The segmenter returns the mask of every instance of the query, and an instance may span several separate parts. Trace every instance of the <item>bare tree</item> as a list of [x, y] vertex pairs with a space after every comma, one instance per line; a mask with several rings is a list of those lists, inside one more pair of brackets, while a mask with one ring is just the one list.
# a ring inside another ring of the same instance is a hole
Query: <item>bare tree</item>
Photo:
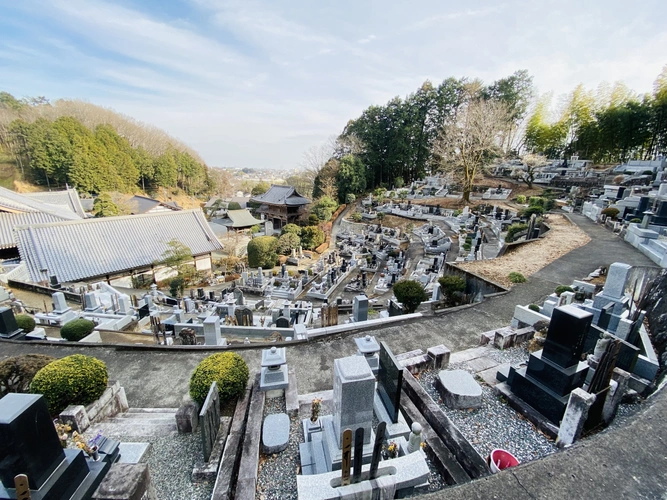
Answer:
[[524, 168], [517, 168], [513, 170], [511, 176], [520, 180], [527, 184], [528, 188], [532, 188], [535, 177], [539, 169], [547, 164], [547, 161], [545, 157], [541, 155], [533, 154], [525, 154], [522, 158], [524, 164]]
[[469, 203], [475, 177], [479, 169], [502, 154], [502, 146], [503, 132], [507, 127], [507, 121], [511, 119], [506, 105], [499, 102], [475, 99], [462, 105], [453, 121], [444, 125], [441, 129], [433, 150], [441, 158], [441, 169], [446, 172], [450, 172], [463, 185], [463, 200]]

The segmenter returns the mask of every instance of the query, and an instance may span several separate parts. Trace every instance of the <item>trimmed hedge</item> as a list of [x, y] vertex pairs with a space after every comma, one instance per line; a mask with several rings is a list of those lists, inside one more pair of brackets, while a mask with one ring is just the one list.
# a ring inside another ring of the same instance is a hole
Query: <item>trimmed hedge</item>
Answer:
[[35, 329], [36, 323], [33, 317], [25, 314], [20, 314], [15, 316], [18, 327], [22, 329], [24, 333], [30, 333]]
[[30, 389], [30, 385], [36, 373], [50, 363], [57, 359], [50, 356], [39, 354], [28, 354], [8, 358], [0, 362], [0, 398], [8, 393], [28, 393]]
[[606, 216], [612, 219], [615, 219], [618, 215], [620, 213], [619, 209], [611, 207], [607, 207], [601, 211], [601, 214]]
[[514, 236], [519, 233], [528, 229], [528, 225], [523, 223], [516, 223], [509, 226], [507, 233], [505, 237], [505, 242], [510, 243], [514, 241]]
[[108, 375], [105, 363], [95, 358], [79, 354], [76, 354], [51, 362], [37, 372], [30, 386], [30, 392], [44, 395], [51, 415], [57, 415], [69, 405], [88, 405], [100, 397], [106, 389], [108, 381]]
[[190, 395], [192, 399], [201, 405], [203, 404], [213, 381], [217, 382], [220, 399], [221, 403], [238, 396], [245, 390], [249, 376], [249, 371], [246, 362], [238, 354], [231, 352], [224, 352], [211, 355], [201, 361], [192, 374], [190, 381]]
[[428, 300], [429, 298], [420, 282], [413, 280], [401, 280], [393, 286], [393, 292], [397, 300], [402, 303], [407, 312], [410, 313], [414, 312], [421, 303], [422, 302]]
[[261, 237], [254, 238], [248, 243], [247, 247], [248, 263], [249, 267], [254, 268], [261, 267], [265, 269], [269, 269], [274, 267], [278, 259], [276, 251], [278, 240], [276, 237], [270, 236], [259, 236]]
[[61, 337], [70, 341], [79, 341], [91, 333], [95, 328], [95, 322], [82, 318], [78, 318], [67, 323], [60, 330]]

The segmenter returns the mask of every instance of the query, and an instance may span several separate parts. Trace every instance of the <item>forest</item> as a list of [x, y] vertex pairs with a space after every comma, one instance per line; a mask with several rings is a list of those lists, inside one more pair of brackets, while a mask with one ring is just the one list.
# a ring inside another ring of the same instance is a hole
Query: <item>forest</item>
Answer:
[[553, 94], [537, 96], [531, 75], [524, 69], [489, 84], [470, 78], [448, 78], [436, 86], [428, 80], [417, 90], [404, 98], [396, 97], [384, 105], [370, 106], [348, 124], [330, 147], [328, 159], [318, 170], [314, 182], [314, 196], [335, 195], [343, 203], [349, 193], [356, 195], [379, 187], [398, 188], [431, 173], [450, 171], [462, 181], [464, 194], [473, 187], [465, 183], [474, 179], [474, 171], [498, 159], [515, 159], [532, 152], [555, 160], [577, 154], [596, 163], [617, 164], [633, 159], [650, 159], [667, 152], [667, 65], [655, 82], [652, 93], [639, 95], [621, 83], [600, 85], [597, 90], [589, 90], [580, 85], [552, 106]]
[[145, 125], [111, 111], [85, 102], [60, 100], [52, 103], [43, 98], [18, 99], [5, 92], [0, 92], [0, 147], [5, 154], [13, 159], [24, 180], [48, 188], [76, 187], [83, 195], [93, 195], [108, 191], [117, 191], [131, 193], [140, 191], [155, 192], [160, 188], [183, 192], [192, 196], [204, 195], [215, 190], [215, 181], [208, 168], [196, 153], [155, 127]]

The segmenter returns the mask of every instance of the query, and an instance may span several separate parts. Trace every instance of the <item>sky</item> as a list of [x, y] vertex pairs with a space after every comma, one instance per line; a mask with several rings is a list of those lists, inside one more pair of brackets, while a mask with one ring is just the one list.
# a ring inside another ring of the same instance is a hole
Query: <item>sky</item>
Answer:
[[451, 76], [477, 78], [489, 83], [525, 68], [532, 75], [539, 94], [551, 91], [557, 96], [571, 91], [579, 82], [592, 89], [601, 83], [621, 80], [638, 93], [651, 92], [653, 83], [667, 61], [667, 2], [659, 0], [636, 2], [609, 0], [444, 1], [284, 0], [261, 1], [193, 0], [44, 0], [0, 0], [0, 89], [19, 97], [32, 96], [79, 99], [106, 107], [161, 128], [196, 150], [210, 166], [290, 169], [302, 165], [304, 152], [339, 134], [348, 122], [372, 104], [383, 104], [395, 96], [405, 97], [427, 80], [437, 83]]

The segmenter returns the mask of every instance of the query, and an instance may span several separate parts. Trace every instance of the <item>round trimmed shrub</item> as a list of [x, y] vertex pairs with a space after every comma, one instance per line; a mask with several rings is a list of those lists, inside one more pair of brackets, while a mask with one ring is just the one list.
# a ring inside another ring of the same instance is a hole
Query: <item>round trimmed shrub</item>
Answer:
[[532, 311], [540, 313], [540, 307], [536, 304], [531, 304], [527, 307]]
[[526, 202], [526, 196], [524, 195], [518, 195], [516, 198], [516, 202], [520, 204], [525, 204]]
[[523, 274], [522, 274], [518, 272], [511, 272], [508, 277], [510, 281], [514, 284], [523, 283], [527, 281]]
[[70, 341], [78, 341], [90, 334], [94, 330], [95, 326], [94, 322], [83, 318], [79, 318], [66, 323], [60, 330], [61, 337]]
[[633, 218], [628, 222], [633, 223], [640, 223], [643, 221], [639, 218]]
[[8, 393], [29, 393], [30, 385], [36, 373], [51, 362], [57, 359], [50, 356], [39, 354], [28, 354], [8, 358], [0, 362], [0, 398]]
[[620, 211], [616, 208], [610, 207], [608, 207], [601, 211], [601, 214], [606, 216], [612, 219], [615, 219], [618, 215]]
[[560, 295], [564, 292], [574, 292], [574, 289], [568, 286], [564, 285], [560, 285], [556, 287], [555, 291], [556, 295], [560, 297]]
[[36, 324], [35, 320], [30, 316], [26, 314], [20, 314], [15, 316], [18, 327], [22, 329], [24, 333], [28, 333], [32, 332], [35, 328]]
[[203, 404], [213, 381], [217, 382], [220, 399], [221, 403], [239, 395], [245, 390], [249, 376], [249, 371], [246, 363], [241, 356], [232, 352], [225, 352], [211, 355], [201, 361], [192, 374], [190, 381], [190, 397], [199, 404]]
[[87, 405], [99, 398], [107, 387], [108, 375], [105, 363], [95, 358], [79, 354], [74, 354], [49, 363], [36, 373], [30, 385], [30, 392], [44, 395], [51, 415], [56, 415], [70, 405]]

